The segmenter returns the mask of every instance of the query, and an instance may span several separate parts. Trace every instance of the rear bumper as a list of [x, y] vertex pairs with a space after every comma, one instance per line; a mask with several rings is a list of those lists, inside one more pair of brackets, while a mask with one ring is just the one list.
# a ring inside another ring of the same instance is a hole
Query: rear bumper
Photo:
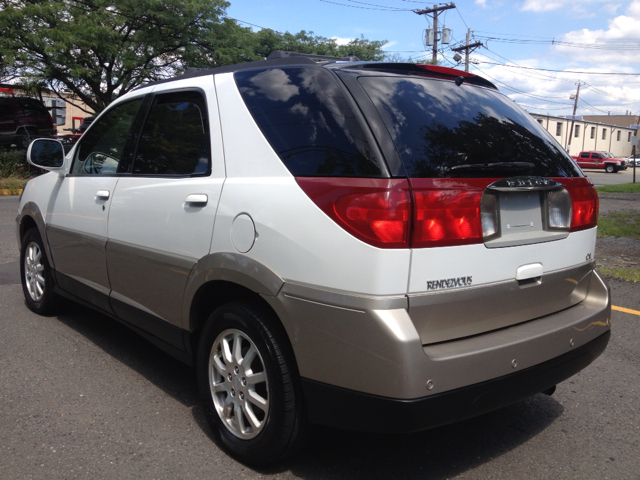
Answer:
[[570, 377], [586, 367], [604, 351], [610, 338], [610, 330], [595, 339], [556, 358], [518, 372], [487, 381], [426, 397], [410, 400], [396, 399], [366, 394], [306, 379], [302, 381], [310, 422], [345, 429], [372, 432], [403, 433], [419, 431], [459, 421], [500, 408], [545, 390]]
[[[318, 383], [377, 397], [411, 401], [443, 394], [487, 382], [535, 367], [575, 351], [609, 331], [611, 319], [610, 289], [595, 270], [585, 288], [587, 292], [582, 301], [576, 305], [546, 316], [489, 332], [454, 340], [424, 345], [410, 316], [407, 297], [368, 298], [317, 290], [285, 283], [276, 297], [266, 297], [282, 320], [293, 346], [300, 376]], [[554, 378], [550, 385], [558, 381]]]

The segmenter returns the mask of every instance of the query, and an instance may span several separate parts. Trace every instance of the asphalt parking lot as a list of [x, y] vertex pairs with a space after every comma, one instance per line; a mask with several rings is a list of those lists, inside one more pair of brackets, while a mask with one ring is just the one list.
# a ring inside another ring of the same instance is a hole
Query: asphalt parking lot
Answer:
[[[616, 184], [629, 183], [633, 182], [633, 167], [611, 174], [606, 173], [604, 170], [596, 169], [585, 169], [584, 172], [592, 181], [596, 186], [605, 185], [612, 185]], [[640, 167], [636, 167], [636, 182], [640, 182]]]
[[[0, 479], [90, 478], [94, 479], [255, 478], [291, 479], [486, 478], [504, 479], [575, 478], [640, 479], [640, 315], [640, 288], [627, 282], [611, 279], [614, 305], [622, 309], [612, 312], [613, 334], [607, 350], [588, 368], [560, 385], [552, 398], [541, 394], [506, 408], [461, 423], [411, 435], [373, 435], [321, 428], [312, 429], [308, 445], [298, 456], [270, 470], [258, 471], [245, 467], [225, 455], [214, 442], [197, 400], [194, 372], [117, 323], [90, 310], [72, 305], [56, 317], [39, 317], [25, 308], [19, 281], [14, 222], [18, 197], [0, 197]], [[602, 177], [622, 178], [628, 171]]]

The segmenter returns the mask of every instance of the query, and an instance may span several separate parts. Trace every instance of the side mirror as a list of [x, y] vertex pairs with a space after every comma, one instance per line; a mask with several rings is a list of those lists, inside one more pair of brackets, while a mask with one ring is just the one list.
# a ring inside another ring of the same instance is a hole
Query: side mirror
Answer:
[[29, 146], [27, 153], [27, 159], [29, 163], [39, 168], [50, 171], [58, 171], [62, 170], [64, 163], [65, 155], [63, 147], [61, 143], [55, 140], [47, 139], [35, 139]]

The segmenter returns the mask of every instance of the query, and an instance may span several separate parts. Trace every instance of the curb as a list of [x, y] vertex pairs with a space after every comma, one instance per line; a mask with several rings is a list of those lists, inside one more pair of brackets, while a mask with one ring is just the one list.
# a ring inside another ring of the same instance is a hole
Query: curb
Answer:
[[21, 195], [23, 191], [23, 189], [14, 190], [6, 189], [0, 189], [0, 196], [19, 195]]

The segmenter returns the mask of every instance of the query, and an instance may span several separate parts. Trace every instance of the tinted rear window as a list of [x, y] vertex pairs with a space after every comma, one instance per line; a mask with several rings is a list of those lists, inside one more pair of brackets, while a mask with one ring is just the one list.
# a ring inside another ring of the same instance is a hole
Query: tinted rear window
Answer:
[[235, 79], [242, 96], [255, 121], [275, 151], [294, 176], [380, 176], [382, 172], [379, 161], [375, 156], [349, 103], [344, 95], [344, 90], [334, 74], [322, 68], [284, 67], [256, 71], [252, 70], [235, 72]]
[[22, 111], [26, 115], [43, 115], [48, 114], [46, 107], [40, 102], [36, 100], [28, 99], [24, 99], [20, 98], [22, 99], [18, 99], [18, 102]]
[[464, 84], [457, 86], [454, 82], [421, 78], [381, 76], [359, 77], [361, 84], [375, 105], [395, 143], [409, 177], [418, 178], [479, 178], [527, 175], [550, 177], [563, 177], [582, 176], [579, 170], [572, 160], [534, 118], [518, 107], [508, 98], [490, 89]]

